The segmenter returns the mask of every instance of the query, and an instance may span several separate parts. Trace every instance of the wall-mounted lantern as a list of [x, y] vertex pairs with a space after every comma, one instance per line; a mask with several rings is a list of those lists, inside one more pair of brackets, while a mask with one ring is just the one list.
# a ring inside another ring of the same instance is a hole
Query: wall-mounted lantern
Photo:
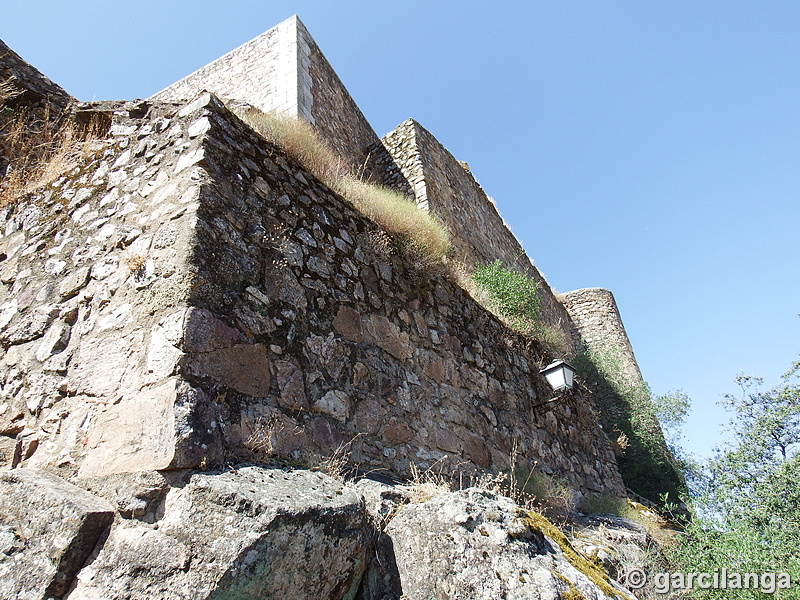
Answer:
[[575, 369], [566, 362], [560, 360], [552, 363], [539, 371], [547, 380], [554, 392], [567, 392], [573, 388], [574, 382]]

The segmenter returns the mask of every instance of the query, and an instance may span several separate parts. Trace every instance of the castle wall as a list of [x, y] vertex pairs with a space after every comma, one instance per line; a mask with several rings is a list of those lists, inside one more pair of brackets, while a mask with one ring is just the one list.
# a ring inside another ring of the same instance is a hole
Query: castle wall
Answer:
[[206, 90], [229, 102], [251, 105], [265, 112], [273, 111], [302, 119], [313, 125], [324, 141], [330, 145], [353, 172], [366, 179], [382, 183], [398, 171], [391, 160], [387, 160], [379, 139], [304, 25], [294, 16], [152, 96], [154, 100], [187, 100]]
[[[350, 460], [366, 469], [382, 468], [408, 475], [411, 463], [425, 467], [450, 456], [464, 468], [507, 469], [514, 440], [518, 440], [521, 462], [538, 463], [585, 489], [617, 489], [613, 455], [599, 428], [590, 402], [580, 396], [544, 412], [533, 409], [551, 395], [538, 370], [542, 359], [456, 285], [439, 276], [421, 278], [402, 256], [387, 253], [381, 241], [383, 234], [370, 222], [278, 154], [266, 154], [241, 131], [236, 146], [212, 143], [217, 133], [211, 129], [205, 168], [214, 184], [198, 210], [197, 277], [208, 284], [199, 286], [190, 301], [267, 346], [272, 375], [269, 395], [256, 401], [228, 393], [228, 443], [245, 443], [260, 427], [270, 432], [274, 452], [312, 447], [327, 453], [352, 439]], [[237, 211], [230, 212], [231, 198], [219, 181], [239, 181]], [[267, 233], [261, 240], [249, 238], [246, 230], [259, 224]], [[241, 170], [241, 163], [265, 165], [259, 174]]]
[[570, 348], [577, 346], [578, 340], [577, 332], [568, 315], [505, 222], [501, 217], [495, 205], [467, 169], [449, 153], [433, 135], [410, 118], [382, 139], [383, 143], [413, 189], [418, 204], [438, 216], [450, 228], [457, 258], [471, 267], [476, 264], [486, 264], [498, 259], [507, 267], [532, 278], [537, 282], [540, 295], [540, 313], [543, 321], [561, 332]]
[[378, 228], [245, 126], [210, 95], [181, 108], [157, 104], [133, 110], [113, 109], [112, 140], [101, 155], [5, 213], [0, 314], [0, 341], [3, 345], [0, 447], [12, 448], [5, 465], [39, 466], [84, 476], [150, 469], [198, 468], [244, 459], [308, 459], [308, 453], [329, 454], [348, 442], [349, 463], [408, 476], [411, 465], [499, 470], [509, 466], [516, 447], [516, 460], [561, 475], [579, 489], [622, 493], [623, 487], [608, 440], [600, 430], [591, 401], [579, 394], [547, 408], [535, 408], [551, 395], [538, 371], [544, 359], [445, 277], [419, 274], [403, 257], [388, 251]]
[[[373, 168], [376, 159], [373, 148], [380, 150], [380, 145], [378, 137], [321, 51], [303, 24], [298, 21], [298, 42], [300, 51], [307, 64], [301, 71], [300, 79], [301, 83], [300, 89], [307, 95], [301, 98], [301, 106], [306, 107], [307, 119], [341, 157], [345, 159], [352, 171], [366, 179], [381, 182], [384, 178], [384, 173]], [[390, 163], [386, 172], [390, 173], [397, 170]]]
[[50, 103], [52, 112], [56, 113], [65, 108], [75, 99], [67, 92], [25, 61], [0, 39], [0, 83], [5, 84], [0, 90], [0, 104], [12, 108], [20, 107], [44, 109], [44, 103]]
[[4, 351], [0, 363], [0, 463], [10, 466], [25, 464], [82, 473], [195, 466], [200, 458], [219, 456], [219, 448], [205, 432], [211, 419], [202, 411], [205, 401], [174, 375], [158, 341], [185, 305], [193, 278], [185, 267], [192, 243], [198, 187], [190, 181], [191, 168], [203, 153], [197, 152], [198, 130], [189, 133], [170, 105], [164, 111], [141, 104], [111, 103], [94, 107], [114, 120], [107, 140], [98, 142], [84, 162], [38, 192], [3, 208], [0, 244], [0, 342]]
[[681, 469], [665, 442], [659, 422], [654, 412], [649, 390], [643, 379], [612, 292], [599, 288], [586, 288], [564, 294], [564, 304], [578, 327], [588, 353], [580, 359], [586, 375], [586, 383], [600, 412], [600, 420], [606, 432], [613, 437], [625, 434], [626, 442], [618, 457], [619, 466], [628, 488], [646, 498], [656, 502], [666, 492], [672, 497], [679, 496], [687, 489]]
[[636, 383], [643, 381], [632, 347], [624, 327], [619, 310], [613, 295], [610, 291], [600, 288], [585, 288], [563, 294], [562, 302], [580, 332], [582, 339], [589, 348], [599, 350], [606, 348], [615, 350], [619, 355], [625, 374], [631, 382]]
[[297, 26], [290, 18], [253, 39], [151, 96], [150, 100], [165, 101], [185, 101], [195, 97], [205, 89], [224, 100], [236, 100], [248, 103], [266, 112], [272, 111], [296, 117], [301, 116], [298, 92], [298, 71]]
[[47, 128], [54, 130], [62, 113], [74, 100], [72, 96], [29, 64], [0, 40], [0, 177], [5, 175], [8, 164], [13, 161], [14, 153], [18, 151], [19, 140], [10, 141], [6, 133], [14, 130], [18, 119], [23, 118], [27, 137], [34, 137]]

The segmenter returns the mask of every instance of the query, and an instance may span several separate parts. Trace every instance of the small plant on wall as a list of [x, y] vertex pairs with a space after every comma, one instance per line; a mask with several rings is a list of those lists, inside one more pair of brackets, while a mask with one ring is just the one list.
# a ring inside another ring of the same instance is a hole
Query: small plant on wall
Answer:
[[537, 328], [539, 305], [539, 297], [537, 283], [530, 278], [505, 268], [498, 259], [491, 263], [477, 267], [472, 276], [473, 281], [485, 295], [484, 302], [490, 310], [502, 318], [513, 328], [525, 334], [532, 334]]

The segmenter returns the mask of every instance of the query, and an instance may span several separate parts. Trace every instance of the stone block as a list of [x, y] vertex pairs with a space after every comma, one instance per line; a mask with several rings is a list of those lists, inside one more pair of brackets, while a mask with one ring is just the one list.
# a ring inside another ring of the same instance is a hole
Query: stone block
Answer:
[[308, 337], [306, 344], [312, 355], [317, 358], [334, 381], [338, 381], [343, 369], [348, 361], [349, 355], [349, 346], [336, 337], [332, 331], [327, 337], [323, 337], [312, 334]]
[[197, 467], [204, 460], [215, 462], [219, 432], [207, 428], [211, 420], [207, 414], [207, 399], [187, 385], [173, 378], [160, 386], [144, 390], [107, 408], [92, 419], [87, 442], [87, 454], [79, 472], [79, 477], [90, 477], [114, 473]]
[[483, 468], [489, 468], [490, 464], [490, 456], [486, 444], [482, 438], [471, 434], [467, 434], [462, 441], [466, 456], [474, 463]]
[[436, 447], [444, 451], [452, 453], [459, 453], [461, 448], [460, 441], [449, 429], [436, 429], [435, 439]]
[[380, 403], [373, 399], [367, 399], [358, 404], [354, 414], [354, 420], [358, 431], [369, 435], [373, 435], [377, 434], [381, 422], [382, 412]]
[[187, 355], [184, 365], [188, 373], [194, 376], [203, 377], [208, 377], [217, 382], [249, 396], [256, 397], [263, 397], [269, 393], [270, 379], [270, 369], [265, 346], [261, 344], [240, 344], [227, 348], [221, 348], [208, 352]]
[[94, 561], [80, 572], [72, 597], [110, 600], [138, 600], [144, 598], [168, 598], [172, 600], [204, 600], [214, 598], [353, 598], [364, 573], [367, 558], [369, 525], [364, 501], [359, 493], [320, 473], [246, 467], [224, 472], [193, 475], [186, 485], [170, 490], [164, 505], [165, 510], [156, 530], [140, 523], [119, 523], [113, 530]]
[[10, 553], [0, 553], [0, 598], [42, 599], [62, 596], [72, 583], [75, 575], [88, 559], [100, 537], [113, 521], [114, 510], [107, 502], [50, 473], [27, 469], [18, 469], [0, 474], [0, 524], [10, 529], [17, 541]]
[[332, 452], [337, 450], [343, 446], [348, 440], [330, 424], [326, 418], [322, 417], [318, 417], [312, 420], [310, 429], [312, 441], [316, 447], [325, 452]]
[[384, 435], [387, 441], [392, 445], [404, 444], [410, 441], [414, 436], [414, 431], [407, 425], [392, 419], [386, 426], [384, 431]]
[[423, 372], [437, 383], [442, 383], [445, 378], [445, 371], [443, 363], [440, 361], [428, 361], [423, 366]]
[[363, 335], [361, 323], [361, 316], [358, 312], [347, 306], [340, 306], [336, 316], [332, 323], [334, 329], [341, 334], [344, 338], [356, 343], [360, 343], [363, 339]]
[[307, 410], [309, 406], [303, 379], [303, 373], [299, 364], [296, 360], [291, 359], [276, 361], [277, 381], [280, 392], [278, 400], [281, 407], [291, 411]]
[[0, 435], [0, 470], [5, 470], [10, 469], [15, 466], [15, 456], [17, 453], [17, 448], [18, 444], [16, 438]]
[[409, 336], [396, 325], [383, 316], [372, 314], [365, 319], [364, 327], [367, 339], [396, 358], [399, 359], [409, 359], [413, 353], [409, 341]]
[[204, 353], [223, 348], [234, 346], [242, 341], [242, 336], [238, 330], [227, 325], [207, 309], [193, 307], [188, 309], [183, 326], [184, 330], [184, 337], [183, 341], [185, 352]]
[[347, 420], [350, 414], [350, 398], [345, 392], [337, 390], [333, 390], [328, 392], [316, 401], [313, 407], [314, 411], [332, 416], [339, 421], [343, 422]]

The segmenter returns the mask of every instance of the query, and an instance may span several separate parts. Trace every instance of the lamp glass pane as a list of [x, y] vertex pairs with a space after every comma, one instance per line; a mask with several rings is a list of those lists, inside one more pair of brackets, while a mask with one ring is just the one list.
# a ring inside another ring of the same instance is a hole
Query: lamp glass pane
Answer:
[[565, 369], [562, 367], [553, 370], [544, 374], [552, 388], [556, 390], [563, 388], [566, 384], [565, 375]]
[[564, 373], [564, 379], [566, 388], [572, 388], [574, 383], [574, 371], [571, 369], [565, 367], [561, 367]]

